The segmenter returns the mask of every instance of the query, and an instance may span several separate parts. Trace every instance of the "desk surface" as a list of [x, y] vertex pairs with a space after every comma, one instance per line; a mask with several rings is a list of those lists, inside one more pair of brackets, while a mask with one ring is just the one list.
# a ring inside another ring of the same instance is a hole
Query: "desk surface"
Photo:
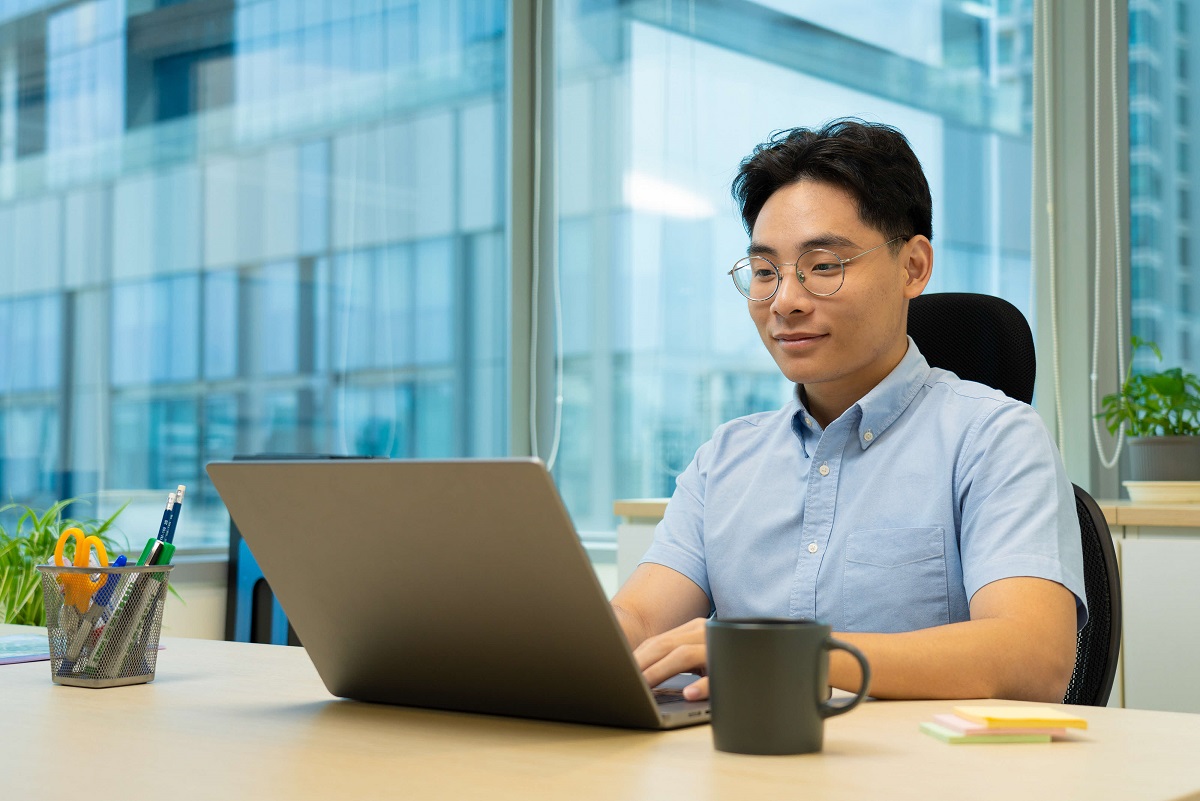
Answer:
[[[535, 799], [703, 799], [712, 798], [997, 799], [1028, 798], [1146, 799], [1200, 798], [1200, 764], [1196, 760], [1200, 715], [1099, 708], [1081, 708], [1090, 725], [1075, 741], [1049, 744], [948, 746], [916, 731], [920, 722], [949, 709], [949, 702], [872, 702], [827, 723], [825, 752], [797, 757], [752, 757], [715, 752], [707, 725], [662, 734], [392, 707], [337, 700], [327, 694], [303, 649], [170, 638], [159, 658], [157, 681], [147, 685], [97, 690], [52, 685], [47, 662], [0, 667], [0, 765], [5, 798], [67, 799], [90, 795], [128, 799], [254, 798], [295, 800], [361, 797]], [[82, 758], [81, 747], [95, 747], [106, 763], [130, 778], [120, 791], [101, 790], [95, 776], [74, 778], [67, 766]], [[0, 634], [30, 631], [1, 625]]]

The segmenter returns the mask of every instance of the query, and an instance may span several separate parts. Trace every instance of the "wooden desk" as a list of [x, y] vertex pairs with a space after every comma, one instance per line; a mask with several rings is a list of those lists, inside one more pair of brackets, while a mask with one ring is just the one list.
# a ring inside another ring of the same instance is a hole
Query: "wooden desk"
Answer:
[[[361, 798], [450, 799], [736, 799], [759, 798], [884, 799], [1140, 799], [1200, 798], [1200, 769], [1194, 755], [1200, 739], [1200, 715], [1084, 707], [1090, 727], [1073, 742], [1026, 745], [947, 746], [917, 731], [918, 723], [950, 707], [949, 702], [871, 702], [827, 724], [824, 753], [795, 757], [752, 757], [715, 752], [707, 725], [663, 734], [372, 705], [338, 700], [326, 693], [303, 649], [170, 638], [159, 658], [157, 680], [149, 685], [97, 690], [52, 685], [47, 662], [0, 667], [0, 785], [4, 799], [71, 799], [91, 796], [130, 799], [338, 799]], [[119, 789], [94, 775], [75, 774], [70, 765], [95, 765], [99, 759], [110, 781], [119, 769], [125, 778]], [[22, 630], [0, 625], [0, 635]]]

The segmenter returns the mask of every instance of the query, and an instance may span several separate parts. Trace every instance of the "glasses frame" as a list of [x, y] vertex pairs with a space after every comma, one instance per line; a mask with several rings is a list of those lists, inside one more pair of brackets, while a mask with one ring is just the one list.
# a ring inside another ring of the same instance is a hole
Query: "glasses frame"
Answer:
[[[837, 293], [844, 284], [846, 264], [859, 258], [900, 240], [908, 241], [912, 236], [901, 235], [846, 259], [825, 248], [814, 248], [804, 252], [793, 262], [777, 265], [765, 256], [748, 256], [738, 260], [728, 274], [740, 294], [748, 300], [755, 302], [769, 301], [777, 294], [782, 283], [782, 268], [790, 266], [794, 268], [798, 281], [803, 288], [815, 297], [829, 297]], [[805, 274], [801, 270], [798, 263], [814, 252], [828, 254], [841, 265], [841, 279], [837, 287], [833, 291], [826, 293], [819, 293], [807, 286]], [[739, 270], [748, 267], [752, 259], [759, 259], [771, 265], [776, 274], [776, 284], [774, 290], [764, 298], [752, 298], [742, 290], [734, 274]]]

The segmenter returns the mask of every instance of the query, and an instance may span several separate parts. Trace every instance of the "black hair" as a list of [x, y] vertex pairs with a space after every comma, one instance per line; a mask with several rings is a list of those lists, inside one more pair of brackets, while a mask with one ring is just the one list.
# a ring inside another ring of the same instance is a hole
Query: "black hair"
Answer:
[[732, 186], [732, 193], [739, 205], [746, 230], [751, 233], [760, 211], [771, 195], [781, 188], [805, 179], [817, 181], [841, 188], [855, 200], [861, 222], [879, 231], [888, 239], [922, 235], [932, 240], [932, 203], [928, 184], [919, 161], [905, 137], [897, 128], [853, 118], [842, 118], [827, 123], [818, 130], [798, 128], [776, 132], [743, 160]]

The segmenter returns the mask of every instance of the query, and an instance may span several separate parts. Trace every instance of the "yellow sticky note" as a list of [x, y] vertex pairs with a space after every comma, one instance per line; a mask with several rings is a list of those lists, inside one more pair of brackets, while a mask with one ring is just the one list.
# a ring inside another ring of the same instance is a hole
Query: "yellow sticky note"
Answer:
[[1033, 727], [1054, 728], [1070, 728], [1087, 729], [1087, 723], [1085, 719], [1050, 706], [1029, 706], [1025, 705], [1003, 706], [967, 706], [954, 706], [953, 712], [962, 718], [996, 728], [1029, 728]]

